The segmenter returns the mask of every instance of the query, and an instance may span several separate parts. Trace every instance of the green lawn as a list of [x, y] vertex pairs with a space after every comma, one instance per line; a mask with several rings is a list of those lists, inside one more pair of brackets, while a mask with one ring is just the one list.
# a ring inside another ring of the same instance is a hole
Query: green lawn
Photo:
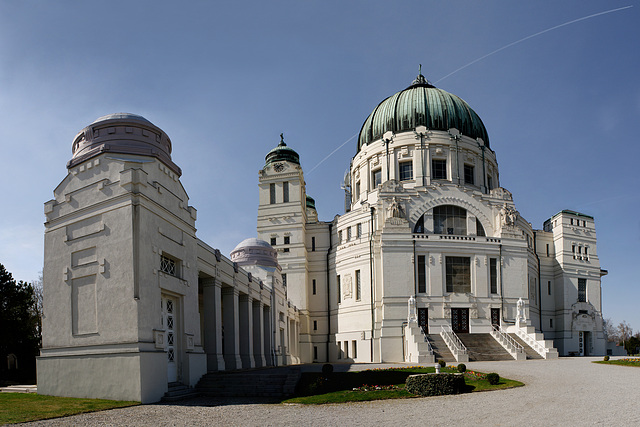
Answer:
[[116, 408], [138, 405], [141, 402], [104, 400], [98, 399], [87, 399], [59, 397], [39, 395], [35, 393], [0, 393], [0, 425], [46, 419]]
[[623, 359], [619, 359], [606, 361], [594, 361], [593, 363], [616, 365], [626, 366], [639, 367], [640, 367], [640, 358], [627, 358]]
[[[315, 404], [336, 403], [418, 397], [404, 390], [405, 381], [408, 376], [414, 374], [433, 373], [435, 368], [414, 367], [410, 368], [395, 368], [379, 370], [369, 370], [357, 372], [333, 373], [328, 381], [319, 373], [304, 373], [297, 389], [297, 396], [283, 401], [283, 403]], [[521, 382], [501, 378], [499, 384], [491, 386], [484, 377], [484, 373], [468, 371], [465, 374], [465, 382], [467, 386], [467, 392], [475, 392], [502, 389], [523, 386]], [[454, 369], [447, 367], [440, 372], [458, 372]]]

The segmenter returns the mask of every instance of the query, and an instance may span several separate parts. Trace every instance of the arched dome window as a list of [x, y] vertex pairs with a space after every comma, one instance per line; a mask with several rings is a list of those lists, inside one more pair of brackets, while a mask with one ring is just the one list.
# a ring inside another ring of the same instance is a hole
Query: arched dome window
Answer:
[[466, 209], [452, 205], [442, 205], [433, 208], [434, 230], [434, 234], [467, 235], [467, 213]]
[[424, 220], [424, 216], [420, 216], [419, 220], [417, 221], [413, 232], [416, 233], [425, 233]]

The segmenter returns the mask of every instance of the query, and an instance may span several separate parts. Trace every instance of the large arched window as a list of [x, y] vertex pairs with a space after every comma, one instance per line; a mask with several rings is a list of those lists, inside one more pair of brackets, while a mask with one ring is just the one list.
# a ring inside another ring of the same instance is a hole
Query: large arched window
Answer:
[[418, 221], [417, 221], [413, 232], [416, 233], [423, 233], [425, 232], [424, 223], [424, 216], [421, 216]]
[[434, 234], [467, 235], [467, 213], [466, 209], [451, 205], [443, 205], [433, 208], [434, 230]]

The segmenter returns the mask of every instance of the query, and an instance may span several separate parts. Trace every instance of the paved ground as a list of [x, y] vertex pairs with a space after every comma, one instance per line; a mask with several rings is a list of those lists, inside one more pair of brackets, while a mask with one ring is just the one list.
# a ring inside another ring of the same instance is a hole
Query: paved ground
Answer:
[[243, 426], [272, 425], [338, 425], [347, 426], [420, 425], [547, 426], [603, 425], [608, 426], [640, 426], [640, 368], [594, 364], [590, 362], [602, 358], [562, 358], [558, 360], [540, 360], [496, 362], [469, 362], [467, 368], [485, 372], [497, 372], [502, 376], [524, 382], [527, 386], [509, 390], [449, 396], [331, 405], [312, 406], [254, 403], [238, 400], [226, 402], [200, 398], [178, 405], [149, 405], [106, 411], [35, 423], [32, 425], [143, 425], [166, 426], [221, 425]]

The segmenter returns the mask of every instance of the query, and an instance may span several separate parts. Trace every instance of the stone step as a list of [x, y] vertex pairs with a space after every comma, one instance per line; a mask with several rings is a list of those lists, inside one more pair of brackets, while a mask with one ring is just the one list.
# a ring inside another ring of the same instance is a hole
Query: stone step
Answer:
[[199, 394], [196, 390], [185, 385], [180, 383], [170, 383], [168, 389], [168, 390], [162, 398], [161, 401], [166, 402], [173, 402], [183, 400], [189, 398], [198, 396]]
[[209, 396], [228, 396], [247, 397], [251, 396], [270, 397], [281, 397], [293, 394], [300, 377], [300, 369], [296, 367], [289, 367], [285, 368], [278, 368], [251, 370], [247, 371], [215, 372], [209, 373], [202, 377], [195, 389], [201, 394]]
[[448, 363], [455, 363], [456, 361], [455, 357], [453, 356], [445, 342], [439, 334], [429, 334], [428, 338], [433, 350], [434, 354], [435, 360], [441, 359]]
[[469, 360], [470, 361], [514, 360], [509, 352], [490, 334], [457, 333], [458, 336], [467, 349]]

